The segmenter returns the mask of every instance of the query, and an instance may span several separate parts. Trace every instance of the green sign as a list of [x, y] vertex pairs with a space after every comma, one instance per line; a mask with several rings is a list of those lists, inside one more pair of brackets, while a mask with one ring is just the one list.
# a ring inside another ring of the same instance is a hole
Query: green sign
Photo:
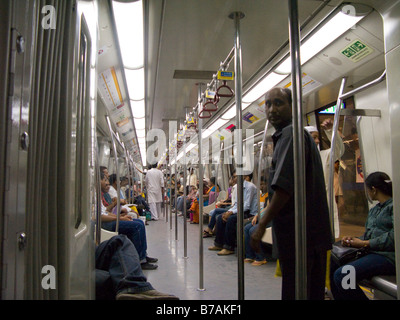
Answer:
[[344, 56], [348, 58], [354, 62], [357, 62], [361, 60], [373, 52], [373, 49], [368, 46], [364, 43], [359, 40], [356, 40], [353, 42], [345, 48], [341, 50], [341, 52]]

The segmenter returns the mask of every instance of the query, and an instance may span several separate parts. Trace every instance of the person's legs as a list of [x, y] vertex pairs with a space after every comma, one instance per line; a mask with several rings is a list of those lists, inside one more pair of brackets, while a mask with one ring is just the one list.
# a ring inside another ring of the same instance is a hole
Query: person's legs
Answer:
[[216, 224], [216, 220], [218, 216], [227, 211], [229, 209], [221, 208], [216, 208], [210, 212], [210, 217], [211, 217], [210, 221], [208, 225], [208, 229], [211, 231], [213, 230]]
[[[371, 253], [336, 269], [333, 273], [331, 284], [331, 290], [335, 300], [366, 300], [368, 299], [357, 284], [364, 279], [368, 279], [376, 275], [391, 275], [395, 274], [395, 267], [388, 259], [381, 255]], [[351, 287], [351, 282], [355, 283], [355, 287]], [[354, 273], [355, 279], [351, 278], [353, 271]]]
[[246, 225], [245, 225], [244, 229], [245, 253], [245, 257], [246, 259], [255, 260], [256, 258], [256, 254], [252, 248], [250, 244], [251, 237], [251, 233], [253, 229], [254, 226], [250, 223]]
[[[102, 242], [96, 250], [95, 254], [96, 268], [96, 276], [104, 276], [105, 273], [108, 273], [112, 283], [113, 290], [118, 300], [178, 300], [178, 297], [156, 291], [147, 280], [142, 271], [138, 254], [132, 242], [124, 235], [118, 235], [107, 241]], [[96, 294], [103, 291], [102, 288], [96, 288]], [[101, 282], [96, 279], [96, 284]], [[107, 290], [109, 287], [103, 289]]]
[[327, 255], [326, 250], [314, 250], [311, 254], [307, 256], [307, 262], [308, 270], [307, 274], [308, 292], [308, 299], [313, 300], [324, 300], [325, 296], [326, 269], [326, 265]]
[[227, 220], [225, 228], [223, 247], [224, 248], [230, 251], [234, 251], [235, 249], [237, 234], [236, 236], [237, 224], [237, 216], [236, 214], [232, 214]]
[[155, 220], [158, 220], [158, 216], [157, 205], [156, 203], [149, 203], [149, 206], [151, 214], [151, 218]]
[[119, 235], [111, 238], [110, 240], [102, 242], [96, 249], [95, 256], [96, 269], [98, 269], [109, 272], [115, 294], [122, 291], [130, 292], [132, 293], [141, 292], [154, 289], [147, 281], [140, 266], [139, 256], [131, 241], [124, 235]]
[[284, 300], [294, 300], [295, 298], [295, 263], [294, 258], [288, 257], [279, 257], [279, 264], [281, 269], [282, 277], [282, 286], [281, 299]]
[[[147, 243], [144, 222], [138, 219], [136, 219], [129, 221], [119, 221], [119, 234], [126, 235], [129, 239], [134, 245], [139, 255], [139, 257], [142, 262], [145, 261], [147, 249]], [[115, 231], [116, 225], [116, 221], [110, 221], [112, 222], [102, 223], [102, 227], [107, 230], [111, 231]]]

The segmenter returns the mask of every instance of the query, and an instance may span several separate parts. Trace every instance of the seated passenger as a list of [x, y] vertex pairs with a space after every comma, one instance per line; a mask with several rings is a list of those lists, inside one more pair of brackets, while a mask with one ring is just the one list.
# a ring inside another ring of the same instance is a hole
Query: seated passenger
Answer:
[[[110, 184], [108, 193], [112, 200], [112, 201], [116, 203], [117, 195], [117, 179], [116, 174], [111, 174], [109, 177], [109, 184]], [[130, 216], [135, 219], [138, 218], [136, 213], [132, 212], [131, 208], [130, 208], [126, 205], [127, 203], [125, 199], [125, 197], [121, 189], [120, 192], [120, 197], [121, 213], [126, 213]]]
[[[190, 216], [190, 223], [193, 224], [198, 224], [199, 222], [199, 190], [196, 195], [196, 197], [193, 201], [191, 206], [189, 210]], [[203, 179], [203, 199], [205, 199], [206, 195], [208, 195], [208, 192], [213, 188], [209, 188], [208, 186], [211, 180], [207, 179]], [[209, 204], [208, 203], [208, 196], [207, 198], [207, 199], [203, 201], [203, 205]]]
[[[132, 242], [135, 246], [140, 258], [142, 264], [142, 268], [147, 270], [156, 269], [158, 266], [151, 263], [157, 261], [157, 258], [152, 258], [147, 256], [147, 243], [145, 226], [143, 222], [139, 219], [133, 219], [125, 213], [121, 212], [119, 222], [119, 234], [125, 234]], [[116, 222], [117, 218], [116, 214], [111, 212], [110, 207], [115, 206], [114, 201], [109, 207], [105, 207], [102, 200], [101, 205], [101, 214], [102, 228], [106, 230], [114, 232], [116, 227]], [[107, 179], [103, 173], [101, 173], [101, 188], [103, 193], [107, 193], [107, 187], [109, 184]]]
[[220, 187], [217, 185], [215, 185], [216, 178], [215, 177], [211, 177], [210, 179], [210, 183], [208, 193], [208, 205], [214, 204], [218, 196], [220, 191]]
[[227, 195], [225, 199], [217, 202], [216, 204], [216, 208], [221, 208], [228, 207], [232, 205], [232, 193], [233, 187], [236, 183], [233, 182], [233, 177], [230, 177], [229, 182], [229, 186], [227, 191]]
[[[217, 207], [209, 213], [209, 222], [208, 226], [204, 229], [203, 234], [203, 238], [210, 237], [214, 234], [214, 232], [217, 217], [225, 212], [227, 212], [231, 206], [231, 205], [228, 205], [228, 201], [223, 201], [225, 202], [218, 204], [220, 205], [216, 204]], [[235, 205], [236, 201], [236, 185], [237, 179], [236, 172], [232, 172], [234, 173], [230, 179], [230, 184], [232, 185], [231, 192], [231, 199], [232, 206]]]
[[[355, 268], [356, 281], [359, 282], [364, 279], [369, 279], [374, 276], [381, 275], [395, 275], [396, 271], [395, 264], [394, 237], [393, 212], [392, 187], [392, 183], [389, 176], [382, 172], [374, 172], [369, 175], [365, 181], [367, 187], [367, 191], [371, 199], [379, 201], [377, 205], [370, 209], [368, 215], [366, 223], [366, 229], [364, 235], [360, 238], [345, 236], [342, 240], [342, 245], [345, 246], [359, 248], [364, 247], [368, 249], [368, 254], [346, 264]], [[342, 270], [344, 266], [338, 266], [331, 258], [331, 290], [335, 300], [369, 300], [358, 285], [355, 289], [341, 287], [344, 277], [348, 276], [348, 272]]]
[[124, 235], [117, 235], [108, 240], [103, 242], [96, 248], [95, 257], [96, 279], [96, 299], [137, 300], [180, 300], [176, 296], [156, 291], [153, 287], [147, 280], [142, 271], [139, 256], [132, 242]]
[[[219, 250], [218, 255], [226, 255], [233, 254], [236, 243], [237, 209], [237, 200], [234, 205], [227, 211], [217, 217], [216, 226], [216, 236], [213, 247], [209, 247], [209, 250]], [[259, 197], [257, 194], [257, 188], [251, 181], [253, 173], [244, 176], [243, 189], [243, 201], [244, 199], [243, 209], [244, 219], [257, 215]]]
[[254, 251], [250, 244], [251, 235], [256, 229], [258, 221], [260, 220], [264, 212], [264, 208], [266, 207], [268, 199], [267, 185], [266, 180], [262, 178], [260, 182], [261, 195], [260, 196], [260, 212], [252, 219], [251, 223], [246, 224], [244, 228], [245, 248], [245, 262], [250, 263], [255, 266], [259, 266], [264, 264], [267, 262], [265, 253], [262, 250], [262, 246], [260, 252]]
[[[219, 187], [217, 186], [216, 188], [215, 183], [216, 178], [215, 177], [211, 177], [207, 182], [207, 186], [206, 191], [203, 195], [204, 206], [207, 206], [215, 201], [216, 196], [216, 193], [219, 193]], [[211, 199], [209, 198], [212, 197]]]
[[190, 209], [193, 203], [193, 202], [196, 198], [197, 190], [196, 186], [192, 185], [191, 187], [190, 185], [190, 190], [187, 196], [186, 197], [186, 204], [187, 212], [183, 212], [183, 205], [184, 205], [183, 201], [183, 197], [179, 199], [181, 201], [178, 201], [178, 206], [177, 210], [182, 212], [182, 215], [188, 218], [190, 217]]

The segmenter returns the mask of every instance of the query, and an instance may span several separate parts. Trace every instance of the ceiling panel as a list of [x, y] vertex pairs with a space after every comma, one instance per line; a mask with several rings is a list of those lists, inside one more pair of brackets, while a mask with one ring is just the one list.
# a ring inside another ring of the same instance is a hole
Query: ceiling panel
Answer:
[[[146, 40], [148, 45], [147, 60], [147, 129], [156, 128], [162, 128], [168, 133], [168, 122], [162, 120], [185, 119], [185, 107], [194, 107], [197, 102], [197, 92], [196, 83], [201, 82], [205, 83], [210, 82], [203, 79], [174, 79], [175, 70], [217, 71], [221, 63], [227, 56], [234, 44], [234, 22], [227, 16], [234, 11], [244, 12], [245, 16], [241, 21], [241, 34], [243, 65], [243, 83], [247, 82], [276, 52], [288, 39], [288, 17], [286, 1], [268, 0], [237, 1], [229, 0], [183, 0], [153, 1], [149, 0], [147, 11], [148, 20]], [[322, 5], [322, 1], [300, 1], [299, 17], [301, 24]], [[232, 63], [230, 69], [234, 68]]]

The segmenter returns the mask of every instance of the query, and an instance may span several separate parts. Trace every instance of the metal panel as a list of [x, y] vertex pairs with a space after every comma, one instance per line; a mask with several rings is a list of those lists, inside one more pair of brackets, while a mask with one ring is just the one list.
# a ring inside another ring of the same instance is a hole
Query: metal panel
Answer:
[[9, 81], [7, 108], [6, 125], [6, 135], [7, 143], [5, 151], [5, 174], [4, 205], [1, 216], [4, 220], [4, 230], [2, 246], [4, 254], [2, 258], [2, 299], [22, 299], [24, 295], [24, 281], [25, 261], [24, 252], [26, 241], [25, 227], [27, 164], [27, 152], [29, 143], [28, 126], [30, 91], [32, 72], [32, 59], [35, 24], [35, 3], [18, 0], [11, 2], [11, 11], [5, 11], [10, 13], [12, 18], [12, 28], [7, 29], [10, 33], [9, 63], [7, 76]]

